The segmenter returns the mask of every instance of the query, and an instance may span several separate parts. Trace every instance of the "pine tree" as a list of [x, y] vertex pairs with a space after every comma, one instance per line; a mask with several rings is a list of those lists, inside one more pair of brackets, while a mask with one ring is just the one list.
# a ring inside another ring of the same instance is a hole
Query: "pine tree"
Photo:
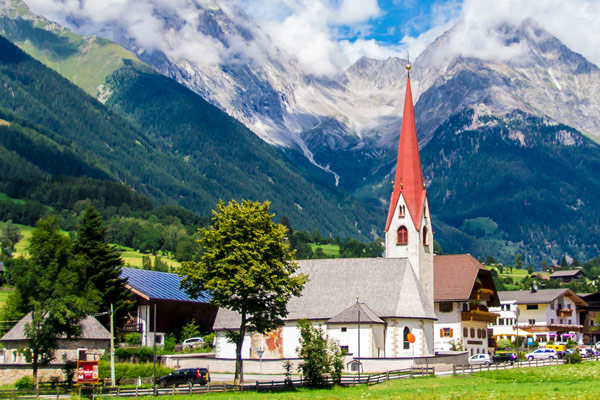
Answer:
[[[102, 216], [91, 206], [85, 210], [80, 218], [77, 231], [77, 237], [73, 244], [73, 253], [84, 257], [86, 261], [86, 279], [101, 293], [101, 301], [98, 308], [100, 312], [110, 310], [110, 305], [113, 304], [115, 324], [123, 322], [131, 305], [129, 292], [125, 287], [126, 279], [120, 277], [123, 262], [118, 249], [108, 244], [105, 239], [106, 229], [103, 225]], [[104, 326], [109, 326], [110, 320], [108, 316], [99, 319]]]

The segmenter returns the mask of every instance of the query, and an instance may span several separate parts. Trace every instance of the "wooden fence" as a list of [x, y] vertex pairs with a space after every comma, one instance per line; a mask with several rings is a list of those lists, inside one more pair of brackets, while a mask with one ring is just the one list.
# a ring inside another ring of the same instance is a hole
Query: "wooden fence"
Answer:
[[[80, 396], [94, 398], [98, 396], [129, 397], [170, 395], [181, 394], [202, 394], [222, 392], [245, 391], [275, 391], [308, 386], [308, 382], [300, 378], [280, 381], [258, 381], [254, 383], [246, 383], [242, 385], [220, 384], [210, 383], [204, 386], [195, 385], [191, 387], [185, 386], [173, 386], [166, 388], [149, 388], [143, 387], [129, 388], [97, 386], [84, 386], [71, 389], [64, 386], [58, 386], [54, 388], [41, 388], [36, 391], [16, 390], [0, 390], [0, 399], [53, 399], [60, 400], [61, 396], [64, 399], [76, 394]], [[342, 386], [352, 386], [362, 384], [376, 384], [395, 379], [401, 379], [431, 375], [435, 373], [434, 368], [409, 368], [400, 370], [389, 371], [379, 374], [343, 375], [338, 384]], [[325, 380], [325, 385], [333, 385], [333, 380], [329, 378]]]

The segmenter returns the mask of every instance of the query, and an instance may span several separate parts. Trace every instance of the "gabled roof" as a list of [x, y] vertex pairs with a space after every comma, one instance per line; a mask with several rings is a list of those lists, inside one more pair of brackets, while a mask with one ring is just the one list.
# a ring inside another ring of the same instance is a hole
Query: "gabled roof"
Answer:
[[548, 304], [560, 297], [564, 295], [572, 299], [577, 306], [587, 306], [587, 303], [572, 291], [570, 289], [560, 288], [558, 289], [543, 289], [532, 292], [531, 290], [511, 291], [498, 292], [501, 301], [514, 301], [518, 304]]
[[206, 303], [212, 298], [208, 293], [204, 293], [197, 299], [191, 298], [185, 291], [180, 288], [181, 279], [177, 274], [162, 272], [130, 268], [122, 268], [121, 276], [128, 279], [127, 286], [132, 291], [146, 300], [160, 300], [173, 301], [196, 302]]
[[434, 256], [434, 302], [451, 301], [468, 301], [474, 288], [477, 278], [482, 282], [484, 288], [494, 290], [494, 294], [491, 299], [489, 305], [494, 306], [500, 306], [498, 294], [496, 291], [490, 271], [477, 260], [469, 254], [461, 254], [457, 255], [442, 255]]
[[[76, 339], [99, 340], [110, 340], [110, 334], [93, 316], [89, 316], [81, 321], [82, 331], [81, 335]], [[32, 320], [31, 313], [28, 313], [8, 332], [2, 337], [1, 341], [18, 341], [27, 340], [24, 333], [25, 325], [31, 323]]]
[[423, 183], [417, 134], [413, 103], [410, 82], [410, 77], [408, 77], [407, 82], [399, 145], [395, 178], [393, 192], [391, 198], [385, 230], [386, 233], [389, 229], [400, 195], [402, 195], [412, 218], [415, 227], [418, 231], [421, 225], [421, 221], [426, 193]]
[[580, 274], [585, 276], [585, 274], [582, 270], [578, 269], [574, 269], [576, 270], [562, 270], [556, 271], [550, 275], [550, 278], [556, 278], [571, 277], [575, 277]]
[[350, 323], [357, 324], [358, 322], [367, 324], [371, 323], [380, 324], [386, 324], [381, 318], [380, 319], [374, 311], [369, 308], [366, 304], [357, 302], [350, 307], [328, 320], [326, 324]]
[[[303, 260], [297, 261], [300, 273], [308, 275], [309, 279], [300, 297], [293, 297], [287, 305], [288, 315], [284, 320], [292, 320], [305, 319], [326, 321], [336, 316], [356, 303], [356, 296], [363, 303], [368, 304], [370, 309], [381, 319], [394, 318], [435, 319], [435, 314], [407, 258], [386, 259], [382, 258], [360, 258], [358, 259], [337, 259]], [[220, 307], [214, 325], [214, 330], [237, 329], [240, 321], [239, 314]]]

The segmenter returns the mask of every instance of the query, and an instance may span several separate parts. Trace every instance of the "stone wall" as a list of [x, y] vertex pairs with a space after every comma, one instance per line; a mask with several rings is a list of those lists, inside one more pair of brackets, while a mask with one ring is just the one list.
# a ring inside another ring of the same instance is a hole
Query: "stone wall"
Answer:
[[[33, 377], [33, 373], [30, 364], [14, 364], [12, 365], [0, 365], [0, 385], [7, 385], [14, 384], [19, 379], [24, 376], [29, 376]], [[60, 365], [54, 365], [38, 369], [38, 377], [41, 382], [47, 382], [57, 378], [62, 381], [66, 379], [64, 376]]]

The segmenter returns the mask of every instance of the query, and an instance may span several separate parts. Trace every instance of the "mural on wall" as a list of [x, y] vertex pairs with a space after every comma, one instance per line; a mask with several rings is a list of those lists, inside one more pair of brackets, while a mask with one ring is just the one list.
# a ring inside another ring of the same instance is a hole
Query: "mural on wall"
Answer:
[[254, 333], [251, 337], [251, 345], [250, 358], [255, 359], [259, 358], [257, 350], [262, 348], [264, 351], [262, 358], [265, 359], [279, 359], [283, 358], [283, 327], [278, 327], [278, 328], [264, 335]]

